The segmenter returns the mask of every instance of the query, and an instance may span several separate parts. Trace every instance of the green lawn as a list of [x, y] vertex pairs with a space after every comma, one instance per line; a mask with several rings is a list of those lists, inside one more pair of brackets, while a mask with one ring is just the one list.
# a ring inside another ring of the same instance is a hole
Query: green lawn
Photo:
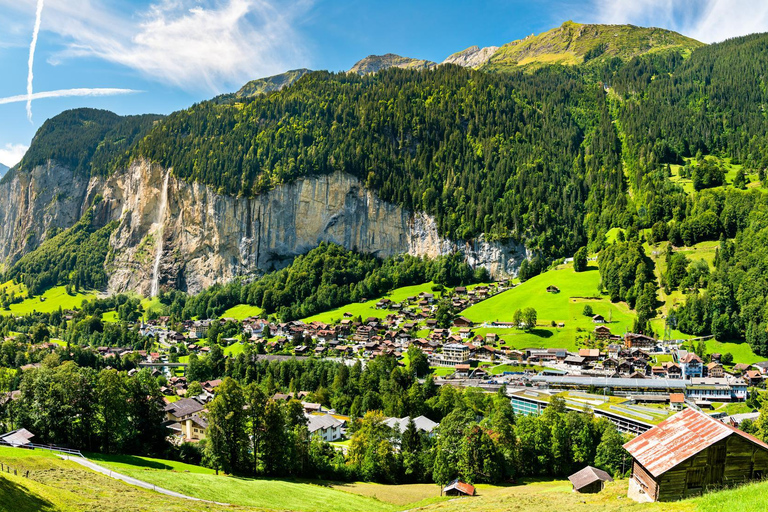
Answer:
[[325, 323], [335, 323], [343, 319], [344, 313], [348, 312], [355, 316], [360, 316], [364, 319], [368, 317], [384, 318], [393, 311], [386, 309], [376, 309], [376, 303], [383, 298], [388, 298], [395, 302], [399, 302], [410, 296], [418, 296], [420, 292], [433, 293], [431, 289], [434, 283], [431, 282], [422, 284], [398, 288], [383, 297], [374, 298], [363, 303], [355, 303], [349, 304], [303, 319], [306, 323], [317, 321]]
[[[596, 266], [591, 265], [588, 271], [576, 273], [569, 263], [534, 277], [512, 289], [490, 298], [463, 311], [462, 315], [479, 324], [496, 321], [511, 322], [514, 310], [532, 307], [538, 312], [537, 327], [529, 332], [517, 329], [477, 327], [476, 332], [481, 335], [491, 332], [498, 333], [505, 345], [517, 349], [543, 347], [555, 347], [573, 350], [578, 349], [577, 338], [580, 332], [591, 332], [595, 326], [591, 319], [583, 315], [584, 305], [589, 304], [595, 314], [600, 314], [612, 321], [606, 325], [615, 333], [619, 334], [631, 329], [634, 315], [624, 303], [611, 303], [606, 296], [600, 296], [598, 291], [599, 275]], [[550, 285], [558, 286], [560, 293], [550, 293], [545, 290]], [[551, 327], [551, 321], [566, 324], [563, 328]]]
[[243, 320], [250, 317], [258, 317], [264, 310], [258, 307], [246, 304], [239, 304], [223, 312], [220, 316], [222, 318], [232, 318], [236, 320]]
[[26, 315], [35, 312], [48, 313], [56, 311], [60, 308], [65, 309], [72, 309], [79, 308], [84, 300], [90, 300], [96, 297], [96, 293], [79, 293], [71, 295], [67, 294], [64, 286], [51, 288], [40, 296], [30, 299], [26, 299], [22, 302], [10, 305], [10, 310], [0, 310], [0, 314]]
[[85, 453], [86, 458], [117, 471], [143, 469], [150, 469], [213, 475], [215, 471], [211, 469], [200, 466], [169, 460], [127, 455], [111, 455], [95, 453]]
[[452, 374], [456, 370], [452, 367], [430, 367], [432, 371], [432, 374], [437, 377], [443, 377]]
[[[65, 461], [46, 451], [40, 450], [28, 450], [0, 447], [0, 462], [20, 473], [16, 476], [11, 473], [0, 473], [0, 512], [79, 512], [83, 511], [114, 512], [194, 512], [231, 510], [231, 508], [217, 506], [166, 496], [126, 484], [118, 480], [99, 474], [70, 461]], [[21, 476], [29, 470], [29, 478]]]
[[223, 348], [224, 354], [229, 357], [233, 357], [238, 355], [244, 351], [245, 347], [243, 343], [238, 342]]
[[178, 492], [202, 499], [243, 506], [303, 512], [393, 512], [399, 508], [373, 498], [340, 491], [324, 485], [298, 481], [271, 479], [255, 479], [218, 475], [208, 469], [182, 463], [141, 457], [115, 457], [99, 456], [99, 463], [132, 477]]
[[118, 315], [116, 311], [108, 311], [102, 314], [102, 319], [105, 323], [106, 322], [114, 323], [118, 321]]

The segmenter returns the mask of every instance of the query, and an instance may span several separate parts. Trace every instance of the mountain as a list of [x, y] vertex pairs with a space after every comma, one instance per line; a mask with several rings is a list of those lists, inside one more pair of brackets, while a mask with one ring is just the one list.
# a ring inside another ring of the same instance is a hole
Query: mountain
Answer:
[[371, 55], [357, 62], [349, 71], [355, 73], [362, 75], [370, 73], [375, 73], [392, 67], [406, 69], [423, 69], [431, 67], [437, 64], [431, 61], [404, 57], [390, 53], [383, 55]]
[[494, 46], [480, 48], [477, 46], [473, 46], [462, 51], [453, 54], [446, 58], [441, 64], [455, 64], [463, 67], [478, 68], [488, 62], [492, 55], [498, 51], [498, 47]]
[[[698, 152], [743, 168], [750, 188], [756, 188], [768, 165], [768, 132], [761, 106], [768, 102], [761, 72], [766, 66], [768, 35], [756, 35], [692, 49], [654, 37], [658, 49], [624, 62], [638, 48], [636, 30], [655, 34], [654, 30], [633, 27], [623, 49], [615, 45], [603, 51], [621, 59], [591, 58], [588, 66], [540, 66], [535, 73], [491, 73], [453, 65], [381, 70], [375, 74], [311, 72], [288, 87], [240, 103], [208, 101], [170, 115], [123, 117], [89, 108], [66, 112], [44, 123], [16, 172], [0, 181], [0, 257], [8, 273], [23, 257], [75, 225], [90, 210], [92, 233], [110, 224], [109, 247], [105, 263], [108, 290], [149, 292], [151, 282], [194, 292], [231, 278], [282, 267], [323, 240], [383, 257], [403, 253], [432, 256], [460, 251], [473, 265], [486, 267], [495, 276], [515, 274], [523, 264], [528, 275], [586, 245], [597, 252], [609, 230], [618, 227], [687, 244], [733, 237], [747, 225], [751, 196], [727, 183], [726, 191], [682, 189], [682, 173], [690, 177]], [[475, 67], [490, 50], [471, 48], [452, 57], [455, 62]], [[65, 281], [74, 269], [64, 267], [49, 274]]]
[[617, 57], [627, 61], [634, 56], [667, 51], [678, 51], [687, 54], [705, 44], [672, 31], [656, 28], [646, 28], [629, 25], [615, 25], [581, 24], [568, 21], [558, 27], [543, 33], [508, 43], [500, 47], [487, 61], [483, 66], [483, 70], [495, 72], [510, 70], [518, 66], [552, 64], [579, 64], [590, 60]]
[[0, 164], [0, 180], [4, 176], [9, 169], [9, 167], [1, 163]]
[[252, 97], [261, 94], [271, 92], [278, 91], [290, 85], [303, 76], [312, 71], [303, 67], [302, 69], [291, 70], [281, 74], [255, 80], [249, 82], [236, 92], [235, 97], [242, 98]]

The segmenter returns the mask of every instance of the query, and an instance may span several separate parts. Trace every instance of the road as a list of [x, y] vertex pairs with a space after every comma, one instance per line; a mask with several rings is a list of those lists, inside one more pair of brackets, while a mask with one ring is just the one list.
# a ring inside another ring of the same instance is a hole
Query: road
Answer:
[[116, 472], [83, 458], [75, 456], [61, 455], [57, 454], [60, 458], [74, 462], [97, 472], [132, 485], [150, 490], [173, 497], [195, 501], [199, 501], [224, 506], [230, 506], [230, 504], [210, 501], [185, 495], [177, 492], [158, 487], [153, 484], [136, 479]]

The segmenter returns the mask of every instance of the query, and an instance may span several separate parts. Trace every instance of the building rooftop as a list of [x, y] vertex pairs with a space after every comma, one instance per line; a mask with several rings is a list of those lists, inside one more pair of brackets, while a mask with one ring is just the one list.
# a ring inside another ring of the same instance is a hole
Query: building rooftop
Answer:
[[768, 445], [754, 437], [694, 409], [688, 408], [670, 418], [625, 444], [624, 447], [636, 461], [642, 465], [652, 476], [657, 477], [717, 442], [733, 434], [739, 435], [768, 451]]

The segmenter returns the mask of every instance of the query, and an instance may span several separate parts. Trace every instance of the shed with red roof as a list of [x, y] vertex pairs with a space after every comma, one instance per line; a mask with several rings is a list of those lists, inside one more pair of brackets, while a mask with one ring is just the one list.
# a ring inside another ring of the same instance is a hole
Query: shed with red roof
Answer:
[[758, 439], [693, 408], [687, 408], [625, 444], [625, 448], [633, 458], [632, 473], [629, 489], [629, 496], [638, 501], [671, 501], [699, 494], [708, 489], [738, 484], [768, 476], [768, 445]]

